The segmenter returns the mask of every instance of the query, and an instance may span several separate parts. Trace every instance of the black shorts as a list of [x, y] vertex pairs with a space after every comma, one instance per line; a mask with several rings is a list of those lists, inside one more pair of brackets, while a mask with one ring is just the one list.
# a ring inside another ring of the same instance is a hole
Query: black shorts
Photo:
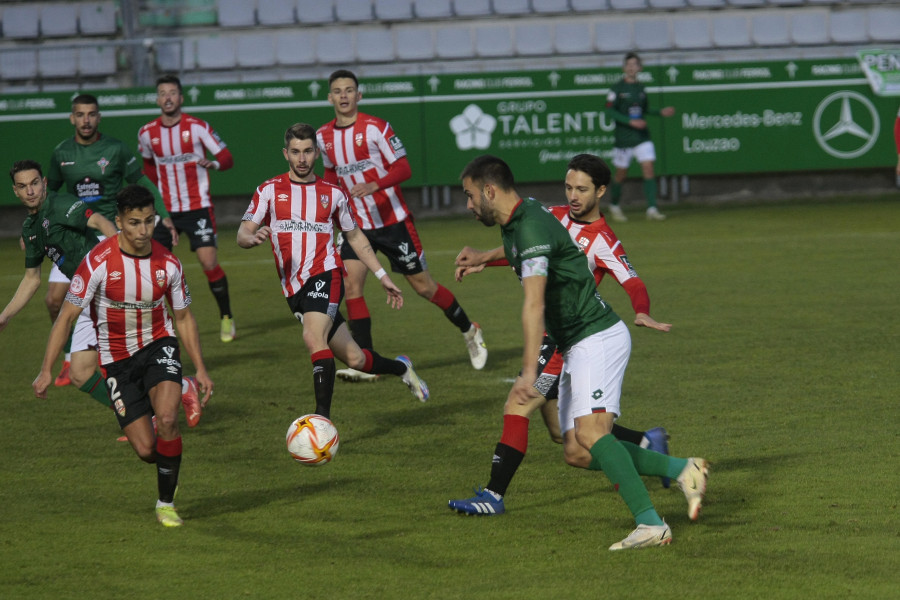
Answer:
[[[412, 216], [400, 223], [377, 229], [362, 230], [375, 252], [381, 251], [388, 258], [392, 272], [407, 275], [413, 275], [427, 270], [427, 264], [425, 260], [424, 253], [417, 231], [414, 225]], [[340, 255], [343, 260], [359, 260], [345, 236], [340, 235]]]
[[[186, 233], [189, 239], [191, 252], [201, 247], [217, 247], [217, 232], [213, 208], [211, 207], [191, 211], [181, 212], [172, 212], [170, 216], [178, 233]], [[168, 229], [160, 222], [155, 226], [153, 238], [171, 251], [173, 246], [173, 241]]]
[[299, 292], [286, 299], [289, 307], [296, 318], [302, 323], [304, 314], [308, 312], [316, 312], [325, 314], [331, 318], [334, 324], [328, 336], [329, 341], [344, 320], [338, 309], [344, 295], [344, 288], [343, 279], [339, 270], [331, 270], [309, 278], [301, 288]]
[[167, 337], [152, 343], [129, 358], [105, 366], [107, 373], [106, 382], [109, 394], [119, 424], [122, 428], [143, 416], [152, 413], [149, 391], [163, 381], [172, 381], [181, 385], [182, 377], [182, 365], [180, 359], [180, 350], [177, 338]]

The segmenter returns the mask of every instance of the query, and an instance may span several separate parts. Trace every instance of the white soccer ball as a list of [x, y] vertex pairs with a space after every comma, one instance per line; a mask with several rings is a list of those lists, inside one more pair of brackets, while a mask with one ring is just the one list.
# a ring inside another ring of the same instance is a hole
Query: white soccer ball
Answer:
[[304, 465], [317, 466], [324, 465], [331, 461], [338, 451], [339, 443], [339, 435], [333, 423], [326, 417], [316, 414], [307, 414], [293, 421], [286, 434], [286, 442], [287, 448], [293, 459]]

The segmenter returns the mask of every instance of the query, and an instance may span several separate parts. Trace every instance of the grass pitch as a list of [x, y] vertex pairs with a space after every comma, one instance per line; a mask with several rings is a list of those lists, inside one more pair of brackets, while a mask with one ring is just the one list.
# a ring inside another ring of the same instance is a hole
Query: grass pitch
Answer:
[[[448, 499], [470, 496], [472, 486], [486, 484], [509, 382], [521, 365], [520, 286], [506, 268], [452, 282], [452, 258], [464, 243], [483, 248], [499, 245], [499, 231], [462, 218], [419, 222], [431, 270], [483, 327], [491, 356], [484, 371], [471, 370], [460, 334], [404, 283], [406, 307], [394, 313], [371, 281], [368, 291], [376, 348], [386, 356], [408, 353], [432, 390], [432, 401], [421, 405], [396, 378], [372, 384], [336, 384], [333, 416], [342, 438], [338, 458], [322, 469], [295, 465], [283, 445], [289, 422], [313, 408], [310, 362], [298, 326], [283, 301], [268, 247], [244, 251], [234, 245], [234, 227], [220, 233], [220, 257], [229, 279], [239, 338], [227, 346], [219, 343], [217, 311], [195, 258], [181, 248], [216, 394], [197, 428], [184, 431], [185, 452], [177, 504], [186, 526], [165, 530], [154, 521], [155, 471], [118, 442], [115, 418], [74, 388], [53, 388], [45, 402], [30, 394], [48, 332], [47, 314], [38, 296], [0, 336], [0, 598], [497, 598], [887, 598], [896, 595], [900, 550], [897, 408], [899, 206], [897, 195], [874, 199], [731, 207], [667, 207], [665, 224], [640, 220], [614, 225], [650, 292], [654, 317], [675, 324], [670, 334], [635, 329], [620, 423], [636, 428], [667, 427], [673, 454], [708, 457], [713, 466], [701, 521], [689, 524], [681, 491], [662, 489], [657, 478], [645, 479], [658, 510], [672, 526], [674, 543], [666, 548], [610, 554], [606, 548], [633, 529], [627, 509], [601, 474], [567, 468], [536, 417], [532, 423], [529, 453], [507, 495], [507, 515], [490, 518], [462, 517], [446, 509]], [[13, 239], [0, 241], [0, 302], [10, 299], [22, 275], [23, 256]], [[632, 315], [627, 297], [611, 280], [600, 289], [627, 323]]]

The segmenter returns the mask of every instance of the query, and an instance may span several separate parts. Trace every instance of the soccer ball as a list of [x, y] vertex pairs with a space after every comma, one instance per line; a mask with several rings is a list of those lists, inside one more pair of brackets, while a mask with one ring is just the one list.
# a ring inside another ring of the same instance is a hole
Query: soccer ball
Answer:
[[286, 436], [286, 442], [287, 448], [293, 459], [304, 465], [317, 466], [324, 465], [331, 461], [338, 451], [339, 443], [339, 435], [333, 423], [326, 417], [316, 414], [307, 414], [295, 420], [288, 429]]

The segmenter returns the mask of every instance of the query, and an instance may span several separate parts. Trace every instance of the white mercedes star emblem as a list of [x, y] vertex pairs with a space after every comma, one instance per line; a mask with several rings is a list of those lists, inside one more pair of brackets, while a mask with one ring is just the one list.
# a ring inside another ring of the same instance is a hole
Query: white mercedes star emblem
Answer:
[[[866, 153], [876, 142], [880, 128], [880, 120], [873, 104], [864, 96], [858, 93], [844, 90], [831, 94], [820, 103], [815, 112], [813, 124], [815, 138], [822, 149], [831, 156], [843, 159], [855, 158]], [[829, 123], [834, 123], [827, 128], [823, 123], [823, 117], [827, 117]]]

